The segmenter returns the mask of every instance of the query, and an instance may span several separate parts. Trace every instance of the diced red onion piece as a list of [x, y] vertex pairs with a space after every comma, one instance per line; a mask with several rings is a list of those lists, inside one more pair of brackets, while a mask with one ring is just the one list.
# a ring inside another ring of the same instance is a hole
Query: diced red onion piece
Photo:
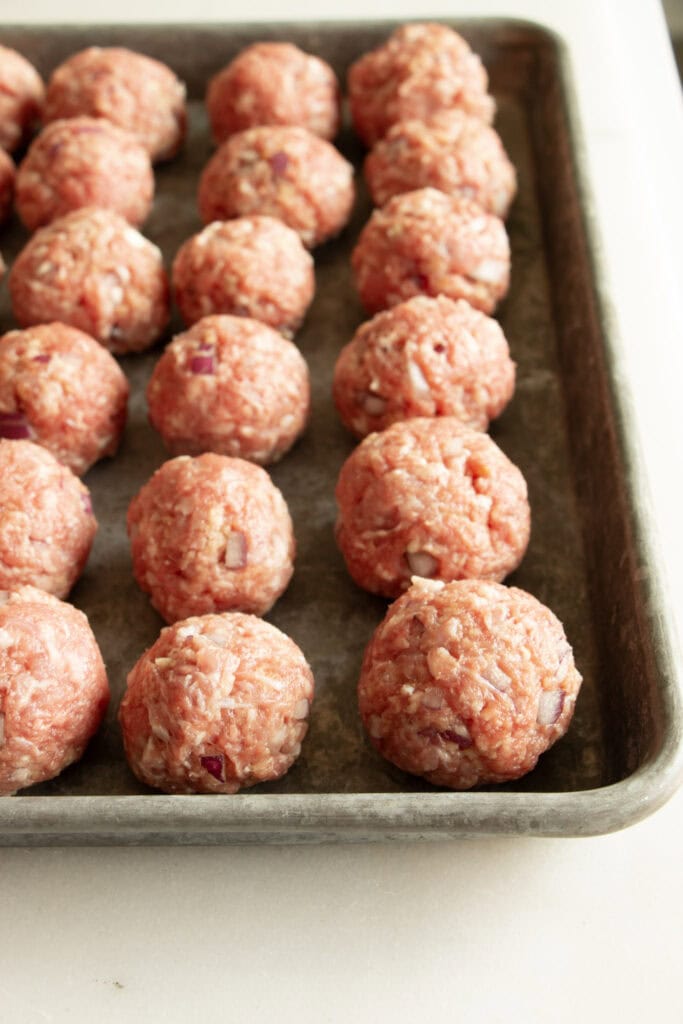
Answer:
[[247, 562], [247, 541], [245, 536], [242, 532], [231, 530], [227, 537], [226, 544], [226, 549], [224, 561], [227, 568], [233, 570], [245, 569]]
[[465, 729], [461, 732], [454, 730], [439, 730], [433, 726], [428, 726], [418, 732], [418, 735], [429, 739], [431, 743], [436, 744], [440, 739], [446, 742], [454, 743], [461, 749], [466, 749], [472, 746], [473, 742], [471, 738]]
[[7, 413], [0, 413], [0, 437], [12, 440], [27, 439], [31, 438], [31, 432], [30, 427], [25, 417], [21, 412], [16, 411]]
[[422, 704], [426, 707], [436, 710], [440, 709], [442, 707], [444, 698], [441, 690], [435, 688], [431, 688], [424, 691], [422, 695]]
[[562, 712], [565, 699], [565, 691], [557, 690], [555, 691], [542, 691], [540, 696], [537, 717], [538, 724], [548, 726], [555, 724], [559, 718]]
[[196, 355], [191, 359], [190, 366], [191, 373], [197, 374], [212, 375], [215, 371], [215, 363], [213, 355]]
[[369, 720], [368, 728], [369, 734], [373, 739], [379, 739], [383, 737], [384, 733], [384, 725], [380, 716], [376, 715], [372, 715]]
[[50, 362], [51, 358], [51, 354], [40, 354], [34, 357], [33, 356], [33, 361], [39, 363], [46, 364]]
[[309, 710], [309, 703], [307, 699], [304, 698], [299, 700], [295, 706], [293, 712], [294, 719], [298, 720], [302, 720], [307, 717]]
[[461, 749], [466, 749], [472, 746], [473, 742], [468, 733], [464, 732], [458, 732], [454, 730], [441, 730], [440, 735], [445, 741], [454, 743]]
[[289, 157], [284, 151], [278, 151], [270, 159], [270, 165], [274, 175], [279, 176], [285, 172], [289, 164]]
[[89, 493], [81, 493], [81, 499], [83, 507], [86, 513], [92, 515], [93, 511], [91, 500]]
[[198, 351], [202, 351], [204, 352], [209, 351], [213, 351], [214, 347], [212, 343], [207, 341], [201, 341], [198, 345]]
[[202, 766], [206, 771], [220, 782], [224, 782], [224, 759], [222, 755], [214, 756], [201, 756], [200, 761]]
[[482, 673], [484, 680], [492, 686], [500, 691], [505, 692], [510, 688], [511, 680], [509, 676], [498, 667], [495, 663], [490, 663]]
[[438, 568], [438, 562], [432, 555], [427, 552], [406, 552], [406, 559], [409, 567], [412, 574], [421, 577], [428, 578], [434, 575]]
[[557, 682], [562, 682], [566, 676], [569, 668], [569, 659], [572, 654], [572, 649], [568, 644], [562, 652], [559, 658], [555, 675]]
[[412, 360], [409, 360], [407, 366], [409, 381], [414, 392], [420, 397], [431, 397], [431, 391], [428, 383], [419, 365]]
[[386, 409], [387, 401], [382, 397], [368, 392], [363, 401], [363, 405], [366, 412], [371, 416], [382, 415]]

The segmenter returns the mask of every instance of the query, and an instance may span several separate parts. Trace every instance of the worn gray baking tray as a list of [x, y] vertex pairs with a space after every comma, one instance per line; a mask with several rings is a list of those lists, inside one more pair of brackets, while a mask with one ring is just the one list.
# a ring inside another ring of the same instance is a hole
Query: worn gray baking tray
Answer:
[[[310, 730], [299, 762], [283, 780], [234, 796], [163, 796], [141, 787], [126, 767], [115, 715], [129, 669], [162, 625], [132, 580], [123, 519], [129, 500], [166, 455], [147, 422], [143, 391], [157, 353], [122, 361], [133, 388], [129, 423], [120, 455], [87, 474], [101, 528], [86, 571], [71, 597], [88, 614], [107, 661], [113, 697], [108, 719], [82, 761], [51, 782], [0, 802], [0, 844], [208, 843], [469, 837], [499, 834], [574, 836], [615, 831], [651, 813], [671, 795], [683, 774], [679, 664], [652, 539], [653, 529], [630, 425], [628, 398], [620, 370], [620, 348], [601, 285], [570, 78], [562, 43], [538, 26], [491, 20], [455, 24], [484, 57], [499, 104], [497, 126], [519, 171], [520, 191], [509, 220], [513, 257], [512, 291], [499, 312], [519, 368], [516, 398], [491, 433], [527, 476], [533, 512], [533, 536], [527, 557], [512, 581], [550, 605], [564, 622], [585, 682], [570, 731], [523, 781], [462, 794], [438, 790], [385, 764], [365, 741], [356, 712], [355, 687], [362, 651], [387, 604], [358, 590], [349, 579], [333, 542], [333, 482], [353, 443], [336, 419], [329, 392], [335, 356], [363, 317], [351, 283], [348, 262], [353, 242], [371, 209], [360, 182], [354, 220], [341, 238], [316, 252], [317, 298], [297, 341], [310, 364], [314, 385], [312, 424], [306, 436], [272, 473], [290, 503], [300, 546], [295, 579], [269, 617], [300, 644], [313, 666], [317, 687]], [[125, 45], [165, 60], [188, 82], [192, 129], [182, 158], [158, 169], [156, 204], [145, 230], [171, 259], [180, 242], [200, 226], [194, 202], [197, 177], [211, 151], [201, 100], [207, 78], [249, 42], [269, 38], [287, 39], [330, 60], [342, 78], [350, 62], [384, 38], [394, 25], [374, 24], [48, 28], [5, 27], [0, 41], [23, 52], [45, 74], [70, 53], [90, 44]], [[0, 247], [10, 263], [26, 237], [15, 223], [0, 236]], [[359, 165], [361, 148], [348, 130], [339, 141], [343, 151]], [[0, 330], [13, 326], [6, 296], [2, 295]]]

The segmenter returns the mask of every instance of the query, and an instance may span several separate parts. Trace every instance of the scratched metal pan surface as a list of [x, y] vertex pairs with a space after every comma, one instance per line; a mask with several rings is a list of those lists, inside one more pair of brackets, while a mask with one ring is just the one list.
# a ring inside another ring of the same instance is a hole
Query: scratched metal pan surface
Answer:
[[[491, 433], [524, 473], [529, 485], [534, 527], [528, 555], [510, 581], [534, 594], [561, 617], [585, 680], [571, 729], [527, 777], [515, 783], [463, 793], [439, 790], [386, 764], [365, 741], [357, 713], [355, 690], [362, 653], [387, 604], [355, 588], [334, 545], [334, 486], [339, 467], [354, 445], [335, 415], [329, 391], [335, 357], [364, 317], [352, 285], [348, 256], [371, 207], [361, 181], [353, 221], [341, 237], [316, 252], [317, 296], [297, 341], [311, 368], [314, 408], [308, 434], [271, 473], [293, 511], [299, 551], [294, 581], [268, 617], [301, 645], [313, 668], [317, 687], [309, 732], [299, 761], [284, 779], [234, 796], [167, 796], [146, 790], [126, 767], [116, 715], [128, 671], [163, 625], [132, 579], [124, 522], [128, 501], [166, 456], [147, 420], [143, 389], [160, 351], [121, 360], [133, 386], [130, 417], [121, 452], [86, 475], [101, 528], [86, 570], [71, 597], [88, 615], [107, 662], [113, 697], [107, 721], [81, 761], [52, 781], [0, 802], [0, 845], [161, 844], [348, 841], [512, 835], [574, 836], [613, 832], [651, 813], [672, 794], [682, 775], [680, 662], [668, 617], [620, 365], [619, 341], [609, 321], [592, 236], [590, 204], [569, 72], [561, 42], [541, 28], [523, 23], [486, 20], [454, 24], [483, 56], [499, 106], [497, 127], [519, 172], [520, 191], [509, 219], [513, 266], [511, 293], [498, 312], [519, 369], [515, 399]], [[0, 41], [24, 53], [46, 76], [63, 58], [88, 45], [123, 45], [163, 59], [188, 83], [191, 134], [182, 156], [157, 170], [157, 199], [144, 232], [162, 247], [168, 264], [181, 242], [200, 227], [195, 199], [198, 174], [212, 151], [202, 101], [207, 79], [251, 41], [273, 38], [290, 40], [330, 61], [342, 79], [350, 62], [388, 36], [392, 23], [329, 25], [4, 28]], [[16, 221], [0, 236], [0, 248], [10, 264], [26, 238]], [[359, 167], [363, 151], [347, 128], [338, 143]], [[0, 330], [14, 326], [5, 287], [0, 308]], [[167, 337], [181, 326], [176, 316]]]

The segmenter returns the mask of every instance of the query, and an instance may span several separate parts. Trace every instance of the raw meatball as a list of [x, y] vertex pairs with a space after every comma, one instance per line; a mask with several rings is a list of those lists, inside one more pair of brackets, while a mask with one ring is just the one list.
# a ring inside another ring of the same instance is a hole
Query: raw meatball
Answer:
[[16, 259], [9, 280], [14, 316], [22, 327], [55, 321], [66, 323], [88, 333], [116, 354], [140, 351], [149, 347], [161, 334], [169, 318], [169, 290], [160, 250], [132, 227], [117, 212], [90, 207], [75, 211], [38, 230]]
[[81, 573], [88, 557], [97, 528], [88, 490], [68, 468], [60, 464], [45, 448], [26, 440], [0, 439], [0, 589], [14, 590], [27, 583], [62, 598], [66, 596]]
[[52, 323], [9, 333], [0, 338], [0, 436], [12, 439], [22, 438], [32, 440], [46, 448], [75, 474], [81, 475], [103, 456], [115, 454], [125, 424], [129, 389], [125, 376], [113, 357], [93, 339], [79, 330], [60, 323]]
[[219, 144], [232, 134], [252, 127], [267, 125], [298, 125], [325, 139], [333, 139], [339, 128], [340, 96], [338, 83], [332, 68], [320, 58], [306, 53], [293, 44], [281, 42], [263, 42], [249, 46], [209, 81], [206, 104], [214, 139]]
[[11, 213], [13, 202], [15, 183], [15, 166], [13, 160], [4, 150], [0, 149], [0, 225], [7, 220]]
[[184, 320], [189, 325], [209, 314], [223, 313], [256, 318], [291, 338], [300, 325], [314, 296], [315, 284], [313, 261], [296, 232], [272, 217], [255, 216], [214, 222], [185, 242], [176, 255], [172, 275], [175, 298]]
[[287, 586], [292, 575], [295, 546], [292, 523], [286, 503], [264, 469], [245, 461], [216, 454], [206, 454], [193, 458], [182, 456], [164, 463], [132, 501], [128, 513], [128, 531], [131, 541], [134, 574], [140, 587], [149, 594], [153, 605], [167, 622], [212, 612], [241, 611], [265, 614]]
[[241, 788], [284, 776], [299, 755], [315, 686], [311, 671], [299, 647], [276, 627], [254, 616], [235, 613], [190, 618], [162, 630], [159, 639], [140, 659], [128, 676], [127, 689], [119, 713], [127, 759], [140, 781], [170, 793], [235, 793]]
[[358, 689], [360, 713], [372, 742], [382, 755], [400, 768], [437, 784], [460, 790], [484, 783], [498, 783], [518, 778], [533, 769], [539, 756], [564, 734], [570, 724], [581, 680], [561, 624], [550, 610], [525, 591], [479, 580], [442, 583], [416, 579], [410, 589], [392, 605], [365, 652]]
[[109, 690], [105, 668], [97, 643], [85, 615], [70, 605], [31, 586], [23, 586], [14, 592], [0, 592], [0, 795], [9, 795], [20, 789], [52, 778], [81, 757], [88, 742], [100, 725], [109, 701]]
[[167, 159], [175, 155], [184, 140], [186, 126], [185, 87], [169, 67], [154, 59], [127, 49], [90, 47], [70, 57], [54, 71], [48, 83], [44, 109], [44, 122], [84, 115], [103, 118], [134, 134], [149, 153], [154, 162]]
[[40, 114], [45, 92], [42, 80], [35, 68], [21, 55], [15, 51], [0, 45], [0, 148], [12, 152], [29, 137], [34, 125]]
[[330, 143], [299, 127], [257, 127], [231, 136], [217, 151], [207, 165], [200, 179], [198, 198], [200, 214], [205, 223], [253, 214], [263, 214], [278, 218], [297, 232], [307, 247], [314, 247], [339, 233], [348, 221], [354, 201], [353, 168]]
[[444, 294], [454, 299], [462, 298], [485, 313], [491, 313], [508, 290], [510, 269], [509, 241], [502, 221], [482, 209], [476, 202], [465, 198], [448, 196], [432, 188], [425, 188], [394, 197], [383, 208], [375, 211], [363, 230], [352, 255], [352, 265], [363, 306], [372, 314], [419, 294], [435, 295]]
[[34, 141], [18, 170], [16, 186], [16, 203], [19, 216], [30, 231], [74, 210], [89, 206], [95, 206], [115, 210], [133, 225], [140, 225], [149, 214], [154, 194], [154, 177], [149, 156], [136, 137], [105, 120], [86, 117], [51, 122]]
[[503, 411], [514, 391], [515, 365], [510, 358], [508, 344], [498, 323], [462, 300], [454, 301], [444, 296], [433, 298], [418, 296], [381, 313], [360, 326], [351, 342], [343, 349], [336, 363], [333, 388], [334, 401], [345, 425], [359, 437], [387, 427], [394, 422], [420, 416], [455, 416], [465, 424], [485, 431], [489, 422]]
[[447, 194], [474, 199], [486, 210], [501, 218], [505, 217], [516, 192], [516, 174], [496, 131], [481, 121], [458, 110], [447, 110], [438, 113], [425, 120], [410, 120], [394, 124], [367, 156], [364, 167], [365, 176], [374, 204], [380, 207], [395, 195], [425, 187], [433, 187]]
[[408, 587], [412, 575], [448, 581], [465, 578], [503, 579], [518, 566], [525, 552], [530, 534], [530, 513], [524, 477], [488, 435], [469, 429], [450, 416], [437, 419], [416, 418], [394, 424], [383, 432], [367, 436], [342, 466], [336, 490], [339, 513], [335, 534], [350, 573], [359, 586], [388, 597], [396, 597]]
[[448, 27], [437, 24], [410, 24], [398, 28], [383, 45], [363, 56], [351, 66], [348, 76], [349, 102], [355, 129], [367, 145], [373, 145], [396, 122], [411, 119], [424, 119], [437, 110], [457, 108], [490, 124], [495, 114], [495, 102], [487, 92], [488, 78], [484, 66], [463, 38]]
[[176, 337], [166, 349], [156, 365], [147, 389], [150, 422], [161, 434], [165, 444], [173, 454], [197, 454], [208, 451], [239, 457], [263, 464], [276, 461], [289, 449], [305, 427], [310, 403], [309, 375], [306, 362], [295, 345], [264, 324], [252, 319], [212, 315], [203, 319], [187, 332]]

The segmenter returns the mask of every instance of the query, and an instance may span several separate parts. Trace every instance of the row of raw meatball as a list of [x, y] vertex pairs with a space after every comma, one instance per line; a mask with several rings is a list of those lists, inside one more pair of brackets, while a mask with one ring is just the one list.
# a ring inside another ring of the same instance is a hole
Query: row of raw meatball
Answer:
[[[195, 454], [212, 451], [266, 464], [278, 461], [305, 429], [311, 400], [308, 365], [296, 346], [268, 326], [251, 318], [222, 315], [205, 317], [173, 339], [158, 360], [146, 389], [150, 420], [172, 454]], [[336, 359], [333, 387], [335, 403], [345, 425], [359, 437], [415, 416], [452, 416], [481, 431], [503, 410], [514, 390], [515, 368], [499, 323], [463, 302], [441, 297], [417, 297], [381, 313], [361, 326]], [[92, 338], [75, 328], [56, 322], [8, 332], [0, 340], [0, 438], [34, 440], [80, 476], [99, 459], [116, 452], [125, 421], [129, 386], [115, 359]]]
[[[359, 707], [369, 738], [382, 755], [400, 768], [456, 789], [518, 777], [534, 766], [538, 756], [567, 731], [581, 682], [560, 621], [529, 594], [499, 583], [521, 563], [529, 539], [530, 515], [525, 478], [483, 431], [511, 397], [515, 373], [502, 330], [483, 313], [492, 313], [509, 286], [509, 243], [501, 221], [515, 192], [514, 171], [497, 155], [487, 167], [487, 190], [454, 189], [447, 170], [438, 181], [439, 163], [449, 166], [447, 152], [428, 142], [436, 131], [447, 132], [463, 114], [449, 110], [437, 113], [444, 92], [437, 85], [418, 114], [425, 123], [395, 124], [378, 147], [386, 164], [380, 170], [392, 187], [405, 181], [405, 152], [422, 169], [372, 216], [353, 253], [352, 263], [363, 305], [370, 313], [385, 309], [362, 327], [336, 367], [335, 400], [351, 430], [364, 439], [342, 467], [336, 490], [339, 513], [335, 534], [351, 574], [360, 587], [396, 599], [366, 650], [359, 683]], [[367, 57], [367, 73], [382, 107], [381, 87], [401, 63], [434, 69], [441, 50], [397, 58], [397, 38]], [[491, 120], [494, 104], [480, 89], [472, 112]], [[481, 154], [482, 128], [472, 132], [474, 165]], [[370, 124], [365, 138], [374, 142], [387, 128]], [[378, 159], [374, 150], [365, 161], [371, 178]], [[466, 166], [467, 150], [456, 148], [461, 166]]]
[[[192, 618], [165, 629], [131, 670], [118, 714], [128, 763], [141, 781], [169, 792], [235, 792], [240, 788], [282, 776], [297, 758], [305, 735], [314, 686], [312, 673], [300, 649], [278, 629], [256, 616], [228, 613]], [[53, 778], [81, 757], [102, 722], [111, 696], [101, 652], [84, 613], [35, 586], [24, 586], [0, 594], [0, 797]]]
[[[560, 623], [549, 610], [523, 591], [480, 580], [445, 583], [417, 580], [391, 608], [367, 647], [359, 679], [359, 706], [368, 733], [384, 755], [403, 769], [435, 783], [459, 789], [518, 778], [535, 766], [537, 759], [567, 728], [581, 681]], [[119, 714], [126, 755], [133, 772], [145, 783], [171, 793], [227, 793], [284, 775], [298, 757], [306, 731], [315, 686], [311, 670], [298, 646], [275, 627], [252, 615], [225, 613], [191, 618], [166, 628], [130, 671]], [[27, 586], [0, 594], [0, 676], [4, 681], [0, 714], [0, 797], [52, 778], [79, 758], [101, 723], [109, 701], [109, 687], [100, 651], [84, 614], [42, 590]]]

